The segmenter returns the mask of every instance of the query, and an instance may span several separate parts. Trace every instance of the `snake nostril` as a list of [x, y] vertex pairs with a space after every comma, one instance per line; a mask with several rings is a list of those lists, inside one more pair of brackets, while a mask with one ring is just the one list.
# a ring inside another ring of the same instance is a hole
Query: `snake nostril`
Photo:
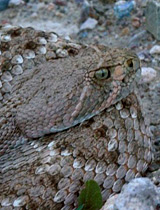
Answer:
[[127, 60], [127, 63], [128, 67], [133, 68], [133, 63], [132, 59], [128, 59], [130, 60]]

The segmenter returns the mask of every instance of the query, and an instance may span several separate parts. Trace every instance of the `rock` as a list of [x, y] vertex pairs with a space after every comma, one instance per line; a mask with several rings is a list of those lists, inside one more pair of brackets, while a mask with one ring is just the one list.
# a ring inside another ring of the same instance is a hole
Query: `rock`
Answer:
[[148, 50], [143, 50], [137, 53], [138, 57], [141, 61], [147, 61], [148, 59], [151, 60], [151, 58], [149, 57], [151, 57]]
[[130, 30], [129, 27], [126, 27], [122, 29], [121, 36], [125, 36], [130, 34]]
[[150, 54], [160, 54], [160, 45], [157, 45], [153, 46], [150, 50]]
[[67, 2], [68, 1], [59, 0], [55, 0], [54, 3], [55, 4], [59, 6], [66, 6]]
[[88, 32], [87, 31], [83, 31], [79, 33], [80, 40], [81, 39], [83, 39], [88, 37]]
[[119, 0], [121, 1], [117, 1], [114, 6], [114, 12], [115, 16], [119, 19], [121, 19], [126, 16], [130, 16], [131, 11], [134, 9], [136, 4], [134, 0], [129, 1], [127, 2], [123, 0]]
[[146, 29], [151, 33], [152, 33], [157, 40], [160, 40], [160, 24], [159, 26], [160, 20], [160, 1], [158, 0], [151, 0], [147, 2], [146, 10], [145, 15], [146, 13]]
[[9, 0], [0, 0], [0, 11], [2, 11], [6, 9], [7, 9], [9, 2]]
[[132, 19], [132, 23], [133, 27], [138, 28], [140, 27], [141, 23], [140, 18], [136, 17], [133, 17]]
[[82, 5], [81, 3], [80, 21], [79, 19], [79, 23], [81, 24], [84, 23], [89, 17], [94, 18], [95, 18], [96, 15], [92, 5], [86, 0], [84, 0], [83, 3]]
[[142, 82], [149, 82], [153, 80], [154, 80], [157, 75], [157, 74], [156, 70], [150, 67], [142, 67], [141, 70]]
[[16, 6], [24, 3], [24, 1], [22, 0], [10, 0], [9, 5], [10, 6]]
[[[160, 189], [155, 186], [148, 178], [135, 178], [137, 179], [133, 179], [129, 184], [124, 185], [123, 189], [122, 187], [122, 191], [118, 196], [114, 196], [110, 198], [109, 198], [102, 210], [153, 210], [158, 209], [160, 202]], [[108, 202], [108, 206], [106, 205]]]
[[122, 191], [117, 198], [114, 205], [114, 208], [118, 210], [139, 210], [137, 209], [144, 210], [153, 210], [157, 208], [157, 207], [160, 203], [160, 190], [147, 178], [136, 178], [138, 179], [133, 179], [130, 183], [123, 188]]
[[80, 31], [88, 29], [94, 29], [98, 22], [96, 19], [92, 18], [89, 17], [80, 27]]
[[118, 195], [117, 193], [116, 195], [114, 195], [110, 197], [102, 208], [101, 210], [115, 210], [113, 209], [115, 201], [117, 199]]

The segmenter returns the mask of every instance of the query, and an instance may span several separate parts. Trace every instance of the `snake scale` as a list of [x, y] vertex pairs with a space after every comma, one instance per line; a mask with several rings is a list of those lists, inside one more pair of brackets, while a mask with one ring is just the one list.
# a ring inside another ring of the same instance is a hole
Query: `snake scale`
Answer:
[[7, 26], [0, 26], [0, 33], [0, 158], [0, 203], [1, 209], [56, 209], [69, 210], [77, 207], [77, 198], [86, 181], [90, 179], [96, 180], [101, 189], [104, 202], [111, 194], [119, 192], [124, 183], [129, 181], [133, 178], [143, 175], [152, 159], [150, 131], [144, 120], [138, 100], [135, 92], [136, 84], [140, 76], [140, 63], [136, 54], [126, 49], [111, 48], [100, 45], [87, 46], [75, 43], [61, 38], [52, 32], [38, 31], [32, 28], [26, 28]]

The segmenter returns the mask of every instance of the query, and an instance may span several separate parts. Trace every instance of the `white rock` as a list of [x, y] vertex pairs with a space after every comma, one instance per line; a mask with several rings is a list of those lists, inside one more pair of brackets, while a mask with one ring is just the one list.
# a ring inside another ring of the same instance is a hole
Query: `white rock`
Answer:
[[9, 5], [10, 6], [15, 5], [19, 5], [24, 3], [24, 1], [22, 0], [10, 0]]
[[116, 198], [117, 200], [118, 194], [117, 194], [115, 195], [114, 195], [109, 198], [101, 209], [102, 210], [114, 210], [114, 205]]
[[80, 32], [81, 30], [90, 29], [96, 28], [94, 27], [97, 25], [98, 21], [96, 19], [92, 18], [89, 17], [81, 26], [80, 28]]
[[142, 67], [141, 70], [141, 74], [143, 82], [149, 82], [153, 80], [156, 76], [157, 74], [156, 70], [150, 67]]
[[150, 50], [150, 54], [160, 54], [160, 45], [157, 45], [153, 46]]

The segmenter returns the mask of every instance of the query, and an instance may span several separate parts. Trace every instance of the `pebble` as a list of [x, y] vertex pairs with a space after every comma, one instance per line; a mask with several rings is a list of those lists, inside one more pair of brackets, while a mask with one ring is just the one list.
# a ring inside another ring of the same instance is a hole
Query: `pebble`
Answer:
[[157, 45], [153, 46], [150, 50], [150, 54], [160, 54], [160, 45]]
[[67, 2], [68, 1], [59, 0], [55, 0], [54, 3], [55, 4], [59, 6], [66, 6]]
[[116, 195], [113, 196], [108, 199], [104, 206], [101, 210], [140, 210], [151, 210], [158, 209], [160, 202], [160, 192], [159, 188], [154, 185], [148, 178], [135, 178], [137, 179], [133, 179], [129, 184], [124, 185], [120, 194]]
[[96, 19], [92, 18], [89, 17], [80, 27], [80, 31], [88, 29], [94, 29], [98, 22]]
[[132, 20], [132, 26], [136, 28], [139, 28], [141, 24], [140, 18], [136, 17], [133, 17]]
[[141, 70], [142, 81], [147, 83], [148, 82], [149, 82], [155, 79], [157, 75], [157, 74], [156, 70], [150, 67], [142, 67]]
[[10, 0], [9, 2], [9, 6], [15, 6], [25, 3], [21, 0]]
[[124, 187], [122, 191], [122, 192], [117, 198], [114, 205], [114, 209], [121, 210], [129, 210], [127, 209], [134, 210], [139, 209], [143, 210], [147, 210], [156, 209], [158, 205], [160, 202], [160, 192], [156, 186], [147, 178], [138, 178], [133, 180], [127, 185], [125, 186]]
[[122, 29], [121, 36], [126, 36], [130, 34], [130, 30], [129, 27], [126, 27]]

